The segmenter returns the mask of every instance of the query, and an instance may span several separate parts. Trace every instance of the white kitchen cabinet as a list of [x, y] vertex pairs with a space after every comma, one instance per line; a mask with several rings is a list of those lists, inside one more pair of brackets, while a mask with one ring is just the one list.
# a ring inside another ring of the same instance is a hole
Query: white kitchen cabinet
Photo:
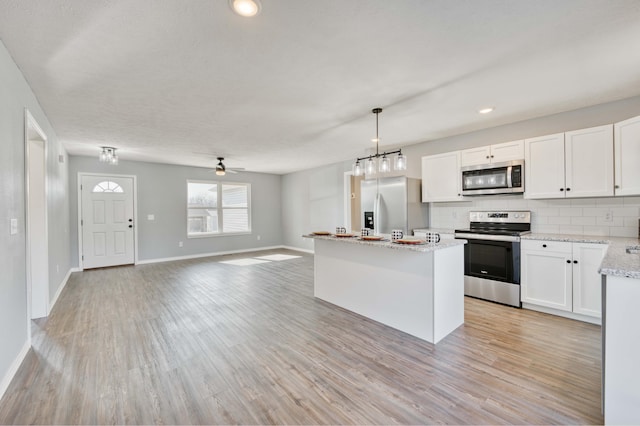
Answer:
[[521, 242], [521, 301], [524, 302], [570, 312], [573, 306], [572, 296], [573, 292], [571, 259], [572, 253], [572, 243], [565, 242], [531, 241], [527, 240]]
[[550, 313], [568, 312], [595, 318], [601, 318], [601, 276], [597, 271], [607, 249], [606, 244], [560, 242], [536, 240], [523, 240], [521, 244], [521, 302], [553, 309]]
[[520, 160], [524, 158], [524, 140], [515, 141], [469, 149], [461, 151], [461, 167], [473, 165], [479, 165], [493, 163], [498, 163], [507, 161]]
[[614, 131], [615, 174], [615, 196], [623, 196], [640, 195], [640, 116], [614, 124]]
[[607, 249], [607, 245], [603, 244], [581, 243], [573, 243], [573, 312], [584, 315], [601, 318], [601, 291], [602, 283], [601, 276], [598, 272], [599, 267], [603, 259]]
[[525, 140], [525, 177], [526, 181], [525, 198], [533, 199], [593, 197], [608, 196], [613, 196], [613, 125], [607, 125], [569, 132], [550, 135]]
[[525, 139], [525, 191], [524, 198], [534, 199], [538, 198], [542, 199], [547, 198], [563, 198], [565, 184], [564, 167], [564, 133], [550, 135], [529, 139]]
[[447, 153], [422, 157], [422, 202], [439, 202], [462, 201], [461, 186], [460, 159], [460, 152], [456, 151]]
[[614, 163], [613, 125], [604, 125], [565, 133], [565, 197], [601, 197], [614, 195], [614, 173], [613, 169]]

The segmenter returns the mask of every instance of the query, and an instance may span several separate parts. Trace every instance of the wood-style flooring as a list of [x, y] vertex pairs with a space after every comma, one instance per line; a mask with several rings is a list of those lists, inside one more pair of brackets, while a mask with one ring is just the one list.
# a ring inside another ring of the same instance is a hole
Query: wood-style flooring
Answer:
[[600, 326], [465, 298], [465, 324], [435, 346], [317, 299], [313, 297], [313, 256], [281, 250], [277, 253], [300, 254], [301, 258], [244, 266], [224, 264], [219, 261], [276, 253], [268, 252], [74, 272], [49, 318], [34, 322], [33, 347], [0, 403], [0, 424], [348, 424], [601, 424], [600, 401]]

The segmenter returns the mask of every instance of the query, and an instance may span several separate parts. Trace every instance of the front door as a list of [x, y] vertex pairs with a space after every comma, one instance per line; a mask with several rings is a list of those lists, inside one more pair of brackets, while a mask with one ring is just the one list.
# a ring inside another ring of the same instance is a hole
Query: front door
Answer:
[[104, 267], [134, 263], [134, 186], [133, 177], [82, 175], [81, 180], [81, 217], [82, 239], [82, 257], [84, 269]]

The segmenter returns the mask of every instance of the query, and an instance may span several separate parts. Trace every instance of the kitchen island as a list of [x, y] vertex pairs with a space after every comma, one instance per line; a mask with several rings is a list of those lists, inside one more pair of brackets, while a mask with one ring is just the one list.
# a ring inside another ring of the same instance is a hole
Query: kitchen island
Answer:
[[640, 297], [640, 241], [636, 239], [618, 239], [611, 241], [600, 269], [602, 276], [602, 303], [603, 319], [602, 323], [603, 409], [605, 424], [640, 424], [640, 388], [638, 384], [640, 380], [640, 333], [637, 329], [640, 319], [638, 304]]
[[464, 323], [464, 240], [448, 240], [432, 245], [402, 245], [390, 242], [363, 241], [358, 238], [306, 235], [314, 240], [314, 296], [432, 343], [436, 343]]

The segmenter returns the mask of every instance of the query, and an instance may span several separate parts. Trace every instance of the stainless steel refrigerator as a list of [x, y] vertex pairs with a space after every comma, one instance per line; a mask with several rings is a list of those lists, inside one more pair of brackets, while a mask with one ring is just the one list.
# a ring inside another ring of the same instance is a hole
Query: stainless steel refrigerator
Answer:
[[421, 202], [421, 195], [420, 180], [401, 176], [361, 180], [361, 210], [363, 217], [363, 227], [373, 229], [376, 234], [390, 234], [393, 229], [401, 229], [406, 235], [412, 235], [413, 229], [429, 227], [429, 213], [428, 204]]

